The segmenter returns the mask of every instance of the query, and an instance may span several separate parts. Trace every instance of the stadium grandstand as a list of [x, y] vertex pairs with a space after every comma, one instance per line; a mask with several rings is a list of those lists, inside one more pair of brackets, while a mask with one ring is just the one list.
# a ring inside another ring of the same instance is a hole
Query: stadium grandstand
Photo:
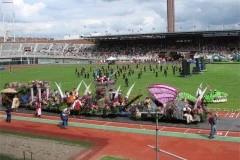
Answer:
[[143, 62], [146, 61], [156, 61], [158, 57], [169, 59], [178, 59], [179, 57], [192, 58], [197, 54], [204, 54], [205, 56], [212, 55], [235, 55], [240, 53], [240, 30], [225, 30], [219, 31], [206, 31], [184, 32], [162, 33], [137, 34], [119, 35], [95, 36], [84, 37], [80, 39], [62, 40], [56, 40], [52, 38], [33, 38], [29, 37], [25, 38], [17, 36], [15, 42], [11, 42], [11, 36], [9, 42], [3, 42], [3, 38], [0, 38], [1, 41], [0, 46], [0, 60], [1, 64], [52, 64], [56, 63], [77, 64], [85, 64], [103, 62], [110, 56], [115, 57], [120, 61], [127, 61], [138, 60]]

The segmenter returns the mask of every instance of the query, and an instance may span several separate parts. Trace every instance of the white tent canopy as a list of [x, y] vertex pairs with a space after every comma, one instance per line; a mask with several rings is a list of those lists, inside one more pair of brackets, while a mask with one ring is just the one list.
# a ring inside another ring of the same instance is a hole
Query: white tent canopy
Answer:
[[117, 58], [110, 56], [112, 57], [110, 57], [105, 60], [109, 61], [113, 61], [118, 59]]

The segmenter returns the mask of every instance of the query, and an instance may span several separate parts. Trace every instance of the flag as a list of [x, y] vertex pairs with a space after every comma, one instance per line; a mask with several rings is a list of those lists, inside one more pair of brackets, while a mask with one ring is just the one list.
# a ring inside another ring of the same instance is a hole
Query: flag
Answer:
[[155, 30], [155, 27], [153, 27], [152, 30]]

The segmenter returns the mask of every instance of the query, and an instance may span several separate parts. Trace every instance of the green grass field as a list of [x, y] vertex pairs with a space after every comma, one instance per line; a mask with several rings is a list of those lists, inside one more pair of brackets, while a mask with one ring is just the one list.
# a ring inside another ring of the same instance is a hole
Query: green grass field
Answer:
[[100, 159], [101, 160], [128, 160], [130, 159], [121, 158], [109, 156], [106, 156]]
[[[129, 88], [126, 87], [121, 75], [118, 79], [116, 86], [116, 89], [120, 84], [122, 93], [126, 93], [132, 84], [136, 82], [135, 86], [132, 91], [130, 98], [140, 93], [144, 95], [140, 98], [143, 99], [148, 95], [147, 87], [152, 84], [156, 83], [167, 84], [173, 86], [177, 88], [181, 91], [189, 93], [195, 95], [196, 90], [200, 83], [203, 83], [203, 87], [205, 88], [206, 84], [210, 85], [212, 89], [216, 89], [220, 91], [228, 93], [229, 97], [227, 102], [224, 103], [212, 104], [207, 105], [211, 108], [219, 108], [227, 110], [236, 110], [240, 109], [240, 68], [240, 64], [207, 64], [207, 72], [200, 74], [194, 74], [189, 77], [182, 77], [178, 76], [178, 71], [174, 77], [173, 75], [171, 66], [169, 66], [168, 74], [167, 78], [163, 76], [163, 72], [159, 72], [159, 76], [156, 78], [154, 73], [150, 71], [147, 64], [147, 71], [143, 73], [141, 79], [137, 79], [137, 71], [135, 63], [134, 65], [130, 65], [131, 68], [134, 68], [135, 72], [132, 76], [128, 77], [129, 81]], [[8, 82], [27, 82], [31, 80], [47, 80], [51, 82], [51, 90], [56, 89], [54, 82], [60, 83], [63, 91], [67, 90], [71, 90], [76, 87], [82, 79], [89, 85], [93, 80], [92, 73], [90, 73], [90, 77], [91, 78], [87, 79], [82, 76], [79, 78], [75, 73], [76, 67], [79, 71], [84, 66], [88, 72], [90, 65], [36, 65], [35, 68], [15, 69], [11, 72], [7, 71], [0, 71], [0, 89], [3, 89], [4, 85]], [[82, 85], [80, 89], [80, 94], [81, 96], [86, 88]], [[101, 65], [91, 65], [92, 69], [101, 68]], [[94, 85], [92, 85], [91, 91], [94, 92]], [[111, 67], [116, 68], [116, 65], [111, 65]], [[107, 64], [103, 67], [107, 68]], [[143, 65], [139, 66], [143, 68]]]

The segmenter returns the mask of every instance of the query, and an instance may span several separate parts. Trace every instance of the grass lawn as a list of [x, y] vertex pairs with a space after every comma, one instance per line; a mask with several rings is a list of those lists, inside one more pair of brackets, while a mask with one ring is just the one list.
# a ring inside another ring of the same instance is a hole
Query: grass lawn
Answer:
[[[240, 64], [207, 64], [207, 72], [200, 74], [194, 74], [189, 77], [180, 77], [177, 71], [175, 76], [173, 75], [171, 66], [169, 66], [168, 74], [167, 78], [163, 76], [163, 72], [159, 72], [158, 77], [156, 77], [154, 73], [150, 71], [148, 65], [146, 65], [147, 71], [143, 73], [141, 79], [138, 79], [137, 76], [138, 71], [135, 64], [129, 66], [135, 70], [134, 74], [128, 77], [129, 81], [129, 87], [125, 87], [125, 83], [121, 75], [117, 81], [116, 88], [121, 84], [121, 91], [125, 94], [133, 83], [136, 82], [135, 86], [132, 91], [130, 98], [140, 93], [143, 95], [140, 100], [144, 99], [148, 94], [147, 87], [152, 84], [156, 83], [167, 84], [173, 86], [177, 88], [181, 91], [189, 93], [195, 95], [197, 88], [201, 82], [205, 88], [206, 84], [210, 85], [212, 89], [216, 89], [222, 92], [225, 92], [229, 94], [228, 101], [224, 103], [212, 104], [207, 105], [211, 108], [219, 108], [227, 110], [236, 110], [240, 109], [240, 96], [239, 92], [240, 86]], [[36, 65], [35, 68], [15, 69], [11, 72], [5, 71], [0, 71], [0, 89], [3, 89], [4, 85], [8, 82], [27, 82], [31, 80], [47, 80], [51, 82], [51, 90], [56, 89], [54, 82], [61, 83], [61, 87], [63, 91], [67, 90], [71, 90], [76, 87], [83, 78], [87, 84], [93, 83], [93, 77], [90, 71], [90, 77], [91, 78], [87, 79], [82, 76], [78, 77], [75, 73], [76, 67], [79, 72], [82, 67], [85, 67], [88, 72], [90, 65]], [[82, 85], [80, 89], [80, 95], [82, 95], [86, 88]], [[101, 65], [91, 65], [92, 69], [101, 68]], [[91, 91], [94, 92], [94, 85], [92, 84]], [[117, 65], [111, 65], [111, 67], [116, 68]], [[107, 64], [103, 66], [107, 69]], [[139, 68], [143, 68], [142, 64]], [[191, 65], [192, 68], [196, 65]], [[156, 65], [151, 65], [154, 67]]]
[[0, 159], [3, 160], [24, 160], [22, 159], [18, 159], [11, 155], [1, 154], [0, 155]]
[[128, 160], [130, 159], [120, 158], [108, 156], [106, 156], [100, 159], [101, 160]]

